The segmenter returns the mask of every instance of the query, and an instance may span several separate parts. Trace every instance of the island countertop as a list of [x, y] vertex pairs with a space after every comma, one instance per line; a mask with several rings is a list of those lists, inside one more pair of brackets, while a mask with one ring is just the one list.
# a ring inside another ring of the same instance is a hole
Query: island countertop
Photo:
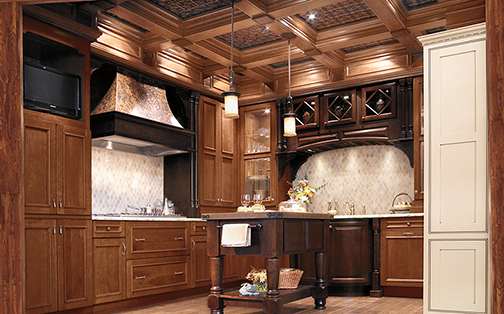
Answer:
[[369, 218], [367, 219], [378, 218], [397, 218], [418, 217], [423, 217], [425, 213], [401, 213], [395, 214], [389, 213], [386, 213], [382, 214], [373, 214], [351, 215], [334, 215], [332, 219], [364, 219]]

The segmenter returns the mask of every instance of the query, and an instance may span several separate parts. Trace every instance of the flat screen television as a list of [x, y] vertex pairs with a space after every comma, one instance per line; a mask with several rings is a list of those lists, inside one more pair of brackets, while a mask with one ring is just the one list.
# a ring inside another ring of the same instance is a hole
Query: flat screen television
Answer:
[[79, 76], [60, 72], [54, 69], [37, 64], [24, 61], [24, 106], [33, 110], [44, 111], [63, 116], [75, 119], [81, 118], [81, 80]]

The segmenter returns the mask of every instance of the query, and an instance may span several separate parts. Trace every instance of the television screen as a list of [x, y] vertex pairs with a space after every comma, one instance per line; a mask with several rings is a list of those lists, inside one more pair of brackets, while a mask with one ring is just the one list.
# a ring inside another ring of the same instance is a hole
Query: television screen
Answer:
[[42, 66], [29, 64], [25, 62], [24, 67], [24, 96], [25, 106], [37, 110], [48, 111], [57, 114], [74, 118], [80, 118], [81, 106], [80, 85], [80, 77], [74, 75], [61, 73], [55, 70]]

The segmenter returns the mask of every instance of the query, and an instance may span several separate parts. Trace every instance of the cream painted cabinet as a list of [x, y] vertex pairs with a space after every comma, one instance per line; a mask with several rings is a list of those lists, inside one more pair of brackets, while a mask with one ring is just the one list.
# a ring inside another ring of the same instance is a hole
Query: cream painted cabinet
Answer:
[[484, 24], [471, 26], [421, 37], [420, 39], [424, 45], [425, 141], [425, 181], [424, 276], [425, 280], [424, 299], [424, 313], [490, 313], [488, 289], [489, 271], [488, 247], [487, 134], [486, 75], [486, 61], [485, 28]]

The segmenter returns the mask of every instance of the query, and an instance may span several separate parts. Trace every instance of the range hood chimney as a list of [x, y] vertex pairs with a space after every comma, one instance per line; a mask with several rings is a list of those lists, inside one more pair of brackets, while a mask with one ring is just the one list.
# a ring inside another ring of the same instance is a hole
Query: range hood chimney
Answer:
[[[141, 82], [132, 76], [120, 72], [114, 71], [112, 83], [104, 95], [91, 113], [92, 146], [152, 156], [163, 156], [190, 152], [194, 150], [194, 132], [184, 129], [170, 108], [165, 89], [151, 84]], [[105, 91], [103, 86], [107, 84], [104, 79], [99, 69], [93, 73], [92, 85]], [[110, 80], [110, 69], [108, 69], [109, 78]]]

